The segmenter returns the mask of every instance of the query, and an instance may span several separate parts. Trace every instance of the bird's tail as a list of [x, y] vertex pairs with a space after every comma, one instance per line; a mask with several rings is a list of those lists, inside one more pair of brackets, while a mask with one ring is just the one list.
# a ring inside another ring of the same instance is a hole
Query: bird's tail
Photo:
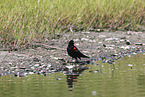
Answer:
[[84, 55], [80, 56], [84, 58], [90, 58], [88, 56]]

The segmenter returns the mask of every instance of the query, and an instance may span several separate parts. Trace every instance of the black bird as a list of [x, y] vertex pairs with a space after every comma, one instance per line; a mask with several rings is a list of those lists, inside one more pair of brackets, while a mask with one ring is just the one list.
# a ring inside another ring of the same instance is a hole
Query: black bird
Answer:
[[78, 57], [81, 61], [81, 57], [85, 58], [89, 58], [89, 57], [83, 54], [78, 50], [76, 46], [74, 46], [74, 41], [72, 40], [70, 40], [67, 48], [68, 55], [71, 56], [71, 57], [76, 59], [76, 61]]

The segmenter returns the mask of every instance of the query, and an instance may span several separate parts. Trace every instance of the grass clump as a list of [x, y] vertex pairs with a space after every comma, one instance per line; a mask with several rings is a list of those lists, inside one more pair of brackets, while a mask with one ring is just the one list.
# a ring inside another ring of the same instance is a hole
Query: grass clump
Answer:
[[0, 3], [0, 23], [1, 21], [0, 28], [1, 29], [0, 36], [0, 40], [2, 45], [6, 47], [9, 46], [18, 48], [18, 47], [28, 45], [32, 40], [37, 39], [45, 39], [57, 33], [70, 31], [69, 30], [70, 27], [75, 25], [86, 30], [90, 28], [103, 28], [116, 29], [137, 30], [140, 28], [144, 27], [145, 17], [145, 1], [143, 0], [89, 0], [56, 0], [22, 0], [2, 0]]

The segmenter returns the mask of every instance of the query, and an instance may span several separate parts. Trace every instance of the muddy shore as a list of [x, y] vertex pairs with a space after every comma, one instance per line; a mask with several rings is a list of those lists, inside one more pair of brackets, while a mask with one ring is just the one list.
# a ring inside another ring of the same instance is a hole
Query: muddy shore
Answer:
[[[72, 61], [71, 57], [69, 57], [66, 51], [67, 45], [68, 45], [68, 41], [72, 39], [75, 41], [75, 44], [78, 48], [82, 52], [90, 57], [91, 58], [86, 60], [100, 60], [103, 62], [108, 62], [103, 58], [107, 59], [111, 59], [113, 55], [119, 58], [125, 56], [129, 56], [134, 54], [141, 53], [145, 52], [145, 32], [137, 32], [127, 31], [125, 32], [99, 32], [101, 33], [95, 32], [80, 32], [66, 33], [62, 35], [60, 35], [60, 38], [52, 39], [53, 40], [48, 40], [47, 39], [45, 43], [35, 43], [36, 47], [37, 48], [31, 48], [23, 50], [15, 51], [6, 51], [0, 50], [0, 74], [2, 75], [13, 74], [22, 73], [26, 72], [31, 74], [38, 73], [50, 73], [56, 70], [61, 68], [62, 70], [62, 66], [66, 65], [70, 65], [71, 64], [67, 61]], [[81, 59], [84, 60], [86, 59]]]

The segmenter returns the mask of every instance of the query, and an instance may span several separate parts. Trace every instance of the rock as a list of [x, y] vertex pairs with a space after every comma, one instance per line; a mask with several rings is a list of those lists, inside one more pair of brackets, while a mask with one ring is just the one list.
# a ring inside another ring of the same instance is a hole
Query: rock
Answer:
[[66, 67], [69, 69], [71, 69], [75, 66], [71, 65], [68, 65]]
[[134, 66], [131, 64], [127, 64], [127, 66]]
[[143, 46], [143, 44], [141, 43], [135, 43], [135, 45], [138, 45]]
[[126, 40], [126, 45], [131, 45], [131, 42], [128, 40]]
[[41, 65], [39, 64], [35, 64], [34, 67], [39, 67]]
[[18, 69], [26, 69], [26, 67], [21, 67]]
[[122, 46], [119, 48], [127, 50], [128, 49], [130, 49], [130, 47], [128, 46]]

